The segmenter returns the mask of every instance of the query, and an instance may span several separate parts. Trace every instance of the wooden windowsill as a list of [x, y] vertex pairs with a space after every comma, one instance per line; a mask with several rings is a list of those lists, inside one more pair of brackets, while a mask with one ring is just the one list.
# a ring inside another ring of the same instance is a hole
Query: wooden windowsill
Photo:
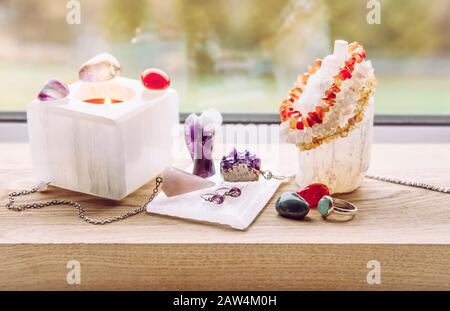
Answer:
[[[0, 289], [112, 289], [197, 290], [269, 289], [450, 289], [450, 195], [366, 179], [361, 187], [353, 193], [338, 196], [356, 204], [360, 210], [358, 216], [350, 222], [340, 223], [324, 221], [314, 209], [306, 221], [295, 221], [279, 217], [274, 208], [276, 194], [247, 231], [237, 231], [226, 227], [192, 222], [160, 216], [144, 214], [106, 226], [93, 226], [78, 220], [75, 210], [66, 206], [48, 208], [18, 213], [6, 210], [4, 206], [8, 192], [29, 187], [35, 184], [31, 171], [31, 163], [27, 144], [0, 144], [0, 276]], [[374, 144], [370, 173], [414, 180], [450, 187], [450, 144]], [[111, 216], [136, 207], [145, 202], [154, 183], [151, 182], [119, 203], [51, 187], [47, 193], [16, 199], [24, 202], [61, 198], [80, 201], [91, 217], [101, 218]], [[291, 145], [257, 147], [264, 164], [272, 168], [278, 163], [278, 170], [287, 174], [295, 172], [296, 150]], [[82, 285], [71, 286], [66, 284], [66, 262], [73, 259], [79, 260], [83, 268]], [[369, 285], [366, 280], [367, 264], [371, 259], [381, 262], [383, 280], [381, 285]], [[291, 181], [281, 186], [278, 193], [297, 190], [295, 182]], [[217, 146], [216, 150], [220, 155], [227, 147]], [[177, 165], [183, 166], [188, 160], [179, 159]], [[271, 150], [276, 150], [277, 160]]]

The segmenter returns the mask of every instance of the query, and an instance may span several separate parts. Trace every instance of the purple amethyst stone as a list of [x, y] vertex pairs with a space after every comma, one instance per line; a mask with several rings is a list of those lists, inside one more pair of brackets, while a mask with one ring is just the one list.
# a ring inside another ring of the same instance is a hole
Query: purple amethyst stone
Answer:
[[68, 96], [70, 91], [69, 90], [68, 86], [62, 81], [57, 79], [51, 79], [47, 81], [38, 95], [38, 99], [43, 102], [48, 101], [53, 101], [58, 100], [64, 98]]
[[239, 152], [234, 148], [229, 155], [223, 157], [220, 164], [221, 172], [223, 176], [225, 181], [233, 182], [250, 181], [257, 181], [259, 177], [261, 165], [261, 161], [256, 155], [252, 154], [247, 150]]
[[194, 164], [193, 174], [205, 178], [212, 176], [215, 174], [214, 164], [212, 155], [215, 135], [216, 131], [222, 122], [222, 116], [216, 109], [211, 109], [204, 112], [199, 116], [192, 114], [185, 120], [185, 142]]
[[241, 191], [240, 188], [236, 187], [232, 187], [228, 192], [228, 195], [232, 197], [239, 197], [241, 195]]
[[230, 153], [228, 156], [224, 156], [222, 159], [221, 164], [221, 168], [226, 169], [230, 169], [236, 164], [244, 164], [254, 169], [260, 171], [261, 161], [256, 155], [252, 154], [247, 150], [246, 150], [242, 152], [238, 152], [235, 147]]
[[224, 196], [223, 196], [219, 194], [215, 194], [211, 199], [212, 202], [216, 204], [222, 204], [224, 201]]

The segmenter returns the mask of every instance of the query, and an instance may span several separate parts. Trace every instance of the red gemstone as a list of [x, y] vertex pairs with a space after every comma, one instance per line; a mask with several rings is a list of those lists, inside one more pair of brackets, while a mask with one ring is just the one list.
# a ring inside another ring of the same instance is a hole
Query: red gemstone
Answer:
[[355, 57], [350, 58], [349, 60], [345, 61], [345, 64], [346, 66], [351, 65], [355, 65], [356, 61]]
[[329, 91], [335, 93], [339, 93], [341, 90], [340, 89], [336, 84], [332, 84], [331, 89], [330, 87]]
[[336, 95], [335, 93], [331, 91], [327, 91], [326, 94], [326, 98], [329, 99], [336, 99]]
[[340, 76], [342, 80], [344, 80], [352, 78], [352, 76], [350, 72], [345, 68], [343, 70], [342, 68], [339, 74], [339, 76]]
[[308, 115], [315, 123], [321, 124], [322, 122], [322, 120], [316, 112], [309, 112]]
[[336, 101], [335, 99], [323, 98], [322, 97], [322, 101], [328, 105], [331, 106], [335, 106], [333, 105], [337, 102]]
[[169, 87], [170, 85], [170, 79], [168, 75], [164, 72], [161, 70], [153, 68], [151, 68], [144, 71], [141, 76], [141, 80], [145, 87], [151, 90], [163, 90]]
[[328, 195], [330, 194], [327, 186], [323, 184], [319, 183], [315, 183], [310, 185], [305, 188], [298, 191], [297, 194], [299, 195], [306, 200], [310, 207], [311, 208], [317, 207], [318, 203], [323, 196]]
[[354, 65], [348, 64], [347, 63], [345, 67], [350, 73], [354, 71]]
[[301, 113], [299, 111], [295, 110], [291, 111], [288, 112], [288, 116], [290, 117], [292, 116], [297, 118], [301, 116]]
[[325, 111], [324, 110], [322, 107], [316, 107], [315, 110], [317, 114], [320, 119], [323, 119]]
[[307, 122], [310, 128], [311, 127], [316, 123], [310, 116], [307, 116], [306, 119]]

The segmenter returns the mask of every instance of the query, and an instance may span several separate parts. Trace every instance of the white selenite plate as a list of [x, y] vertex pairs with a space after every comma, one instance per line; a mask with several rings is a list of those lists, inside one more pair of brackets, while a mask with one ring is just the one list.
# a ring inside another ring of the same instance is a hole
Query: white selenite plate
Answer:
[[[216, 162], [216, 174], [208, 179], [212, 180], [216, 185], [212, 187], [172, 197], [168, 197], [162, 192], [151, 202], [146, 206], [147, 212], [157, 214], [193, 220], [227, 225], [235, 229], [244, 230], [248, 228], [269, 201], [280, 185], [282, 181], [274, 179], [270, 180], [266, 180], [261, 176], [259, 181], [255, 182], [247, 182], [231, 183], [223, 181], [220, 171]], [[235, 198], [227, 196], [223, 204], [216, 204], [205, 201], [201, 198], [202, 194], [210, 193], [219, 188], [226, 187], [230, 188], [233, 186], [241, 187], [241, 196]], [[192, 166], [185, 171], [192, 172]]]

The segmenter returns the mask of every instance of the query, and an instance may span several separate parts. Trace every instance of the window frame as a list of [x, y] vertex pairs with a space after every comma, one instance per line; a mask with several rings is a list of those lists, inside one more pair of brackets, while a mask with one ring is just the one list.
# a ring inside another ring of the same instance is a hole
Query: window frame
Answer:
[[[450, 115], [375, 115], [374, 124], [377, 126], [450, 126]], [[257, 114], [235, 113], [223, 113], [224, 124], [280, 124], [279, 117], [277, 114]], [[0, 123], [27, 123], [26, 112], [18, 111], [20, 112], [0, 112]], [[180, 121], [182, 124], [190, 113], [180, 113]]]

